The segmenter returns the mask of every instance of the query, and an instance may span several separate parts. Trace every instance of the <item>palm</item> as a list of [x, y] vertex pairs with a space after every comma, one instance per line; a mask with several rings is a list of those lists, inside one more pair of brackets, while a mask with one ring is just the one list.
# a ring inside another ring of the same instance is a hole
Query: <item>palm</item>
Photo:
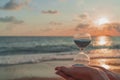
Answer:
[[57, 74], [61, 76], [67, 80], [113, 80], [108, 78], [111, 78], [106, 74], [108, 73], [104, 72], [105, 71], [101, 69], [100, 71], [97, 67], [97, 69], [94, 67], [85, 66], [83, 67], [72, 67], [68, 68], [64, 67], [58, 67], [56, 68], [57, 72]]

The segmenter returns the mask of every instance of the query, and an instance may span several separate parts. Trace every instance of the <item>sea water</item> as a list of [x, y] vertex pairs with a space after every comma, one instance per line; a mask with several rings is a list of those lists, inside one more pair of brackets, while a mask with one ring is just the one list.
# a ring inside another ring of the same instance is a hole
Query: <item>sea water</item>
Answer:
[[[47, 37], [49, 36], [41, 37], [25, 37], [1, 36], [0, 39], [0, 71], [1, 71], [0, 75], [0, 79], [5, 80], [6, 80], [12, 77], [13, 78], [19, 75], [19, 77], [23, 77], [23, 75], [27, 76], [27, 74], [30, 76], [40, 75], [42, 74], [36, 72], [42, 67], [38, 63], [49, 61], [59, 60], [66, 60], [66, 58], [72, 59], [72, 58], [74, 54], [76, 55], [79, 51], [79, 49], [75, 44], [72, 37]], [[111, 43], [111, 45], [93, 45], [94, 42], [96, 42], [97, 37], [93, 37], [92, 40], [91, 44], [84, 50], [86, 50], [88, 54], [92, 54], [91, 59], [94, 59], [93, 62], [99, 58], [106, 59], [106, 58], [112, 60], [109, 62], [115, 61], [117, 62], [112, 63], [108, 63], [108, 64], [115, 65], [119, 66], [120, 64], [116, 60], [119, 60], [120, 58], [120, 36], [110, 37], [111, 36], [107, 37]], [[43, 64], [43, 68], [45, 68], [44, 64]], [[73, 53], [72, 56], [71, 55], [70, 57], [71, 53]], [[30, 75], [28, 73], [32, 73]], [[113, 60], [113, 59], [117, 59], [115, 60]], [[19, 74], [22, 73], [24, 74]], [[59, 66], [59, 63], [58, 64]]]

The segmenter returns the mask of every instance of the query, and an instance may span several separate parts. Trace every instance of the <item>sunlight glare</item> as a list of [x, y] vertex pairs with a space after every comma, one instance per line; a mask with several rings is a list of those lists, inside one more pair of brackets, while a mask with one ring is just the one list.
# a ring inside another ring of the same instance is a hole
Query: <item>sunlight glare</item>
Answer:
[[100, 66], [105, 68], [106, 69], [110, 69], [110, 66], [106, 64], [107, 60], [105, 59], [101, 59], [97, 61], [100, 63]]
[[101, 17], [103, 18], [100, 18], [96, 21], [94, 22], [98, 25], [100, 25], [98, 26], [111, 22], [105, 17]]
[[103, 64], [100, 65], [106, 69], [110, 69], [110, 66], [107, 65], [103, 63]]
[[109, 37], [105, 36], [100, 36], [96, 38], [95, 42], [93, 42], [93, 45], [96, 46], [110, 46], [112, 43]]
[[102, 46], [106, 44], [107, 42], [104, 36], [103, 36], [99, 38], [98, 44]]

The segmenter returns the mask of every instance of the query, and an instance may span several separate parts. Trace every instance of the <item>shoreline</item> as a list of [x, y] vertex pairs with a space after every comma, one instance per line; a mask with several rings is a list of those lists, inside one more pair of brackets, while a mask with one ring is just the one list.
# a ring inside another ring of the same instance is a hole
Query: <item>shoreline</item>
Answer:
[[[73, 63], [73, 59], [72, 59], [78, 52], [76, 51], [74, 52], [69, 52], [57, 54], [53, 53], [55, 54], [41, 54], [25, 55], [20, 55], [10, 56], [4, 57], [10, 62], [7, 62], [7, 64], [11, 64], [9, 63], [15, 64], [15, 65], [5, 66], [4, 65], [0, 67], [0, 80], [64, 80], [62, 79], [58, 76], [55, 73], [54, 67], [55, 68], [57, 66], [68, 66], [68, 67], [75, 63]], [[90, 51], [89, 55], [92, 59], [91, 58], [91, 63], [94, 64], [101, 66], [102, 66], [101, 62], [107, 65], [109, 65], [110, 69], [110, 70], [120, 73], [120, 58], [116, 58], [116, 57], [120, 57], [120, 53], [119, 55], [120, 49], [119, 51], [113, 50], [101, 49], [103, 50], [96, 50]], [[21, 59], [23, 63], [24, 63], [26, 64], [20, 64], [21, 62], [20, 63]], [[1, 59], [2, 61], [3, 57], [3, 55]], [[17, 64], [15, 63], [19, 63], [19, 66], [18, 64], [16, 65]], [[13, 62], [14, 60], [15, 62]], [[26, 63], [24, 62], [28, 62]]]
[[[57, 66], [68, 66], [68, 67], [73, 64], [71, 61], [46, 61], [48, 62], [44, 62], [35, 64], [29, 64], [17, 65], [6, 67], [0, 68], [1, 73], [0, 74], [1, 75], [3, 76], [0, 76], [0, 80], [64, 80], [65, 79], [61, 79], [57, 74], [56, 76], [54, 68]], [[117, 68], [113, 69], [110, 70], [113, 71], [120, 73], [120, 69], [117, 65]], [[7, 79], [6, 78], [7, 75]]]

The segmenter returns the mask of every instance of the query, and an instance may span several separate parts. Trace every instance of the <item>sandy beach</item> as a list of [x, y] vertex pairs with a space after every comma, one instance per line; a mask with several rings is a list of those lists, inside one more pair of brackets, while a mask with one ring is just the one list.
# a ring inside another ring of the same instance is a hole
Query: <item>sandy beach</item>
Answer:
[[[99, 66], [116, 73], [120, 74], [120, 10], [120, 0], [0, 0], [0, 80], [65, 80], [54, 72], [56, 72], [55, 68], [61, 66], [70, 67], [75, 65], [79, 66], [78, 64]], [[98, 79], [97, 73], [94, 76]], [[85, 78], [90, 77], [89, 75], [86, 75]], [[83, 76], [85, 73], [82, 73], [82, 80]], [[87, 72], [86, 73], [89, 73], [88, 69]], [[81, 73], [83, 69], [85, 71], [83, 68], [81, 71]], [[70, 76], [72, 75], [67, 75]]]
[[27, 78], [15, 79], [16, 80], [65, 80], [61, 78], [43, 78], [35, 77], [37, 78], [34, 77], [32, 78]]
[[[35, 55], [38, 56], [42, 57], [40, 62], [38, 62], [37, 57], [36, 58], [34, 63], [30, 63], [15, 65], [0, 67], [0, 73], [1, 71], [0, 76], [0, 80], [10, 80], [8, 79], [13, 80], [63, 80], [63, 79], [55, 74], [55, 72], [54, 68], [57, 66], [65, 66], [70, 67], [73, 63], [74, 65], [73, 58], [76, 52], [72, 52], [70, 53], [53, 54], [39, 55]], [[120, 73], [120, 66], [119, 68], [120, 64], [120, 59], [116, 57], [120, 56], [119, 54], [119, 50], [118, 52], [117, 50], [118, 54], [116, 52], [116, 56], [113, 56], [115, 51], [114, 49], [111, 54], [110, 52], [108, 56], [106, 53], [104, 54], [99, 55], [100, 52], [96, 50], [89, 52], [94, 54], [89, 54], [89, 55], [91, 58], [91, 64], [98, 65], [106, 68], [112, 71]], [[104, 50], [103, 50], [104, 52], [106, 51]], [[38, 59], [40, 59], [39, 57]]]
[[1, 68], [0, 69], [1, 73], [0, 74], [1, 78], [0, 76], [0, 80], [10, 80], [8, 79], [13, 80], [61, 80], [61, 78], [55, 74], [55, 72], [54, 68], [57, 66], [69, 66], [71, 63], [71, 61], [47, 61], [49, 62], [44, 62], [35, 64], [31, 64], [17, 65]]

